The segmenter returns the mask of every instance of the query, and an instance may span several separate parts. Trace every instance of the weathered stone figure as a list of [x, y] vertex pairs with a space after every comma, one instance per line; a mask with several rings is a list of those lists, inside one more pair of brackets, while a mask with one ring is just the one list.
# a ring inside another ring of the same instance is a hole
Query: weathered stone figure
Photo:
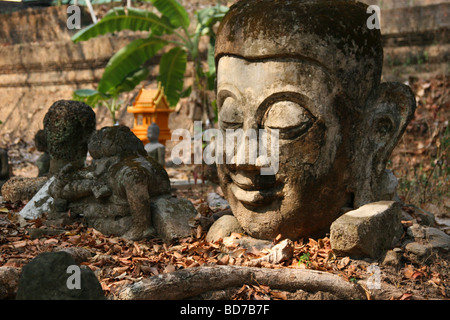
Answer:
[[[0, 190], [3, 185], [10, 177], [10, 169], [9, 165], [8, 154], [6, 150], [1, 148], [0, 149]], [[0, 194], [1, 196], [1, 191]]]
[[115, 126], [104, 128], [95, 132], [90, 139], [88, 144], [89, 152], [93, 159], [92, 164], [84, 169], [78, 170], [71, 164], [66, 165], [56, 176], [56, 180], [50, 187], [50, 195], [54, 198], [55, 210], [66, 213], [69, 208], [72, 215], [83, 215], [88, 225], [106, 234], [112, 234], [135, 240], [156, 235], [151, 219], [151, 207], [152, 198], [166, 194], [170, 194], [170, 182], [167, 174], [164, 169], [148, 156], [141, 141], [126, 126]]
[[159, 136], [160, 130], [157, 124], [153, 122], [148, 128], [147, 131], [147, 136], [150, 142], [145, 145], [145, 149], [148, 155], [157, 161], [160, 165], [164, 166], [165, 164], [165, 146], [157, 141]]
[[44, 118], [44, 130], [46, 134], [47, 148], [51, 158], [50, 163], [49, 174], [52, 175], [58, 172], [61, 168], [70, 163], [75, 167], [80, 168], [84, 166], [87, 153], [87, 142], [90, 136], [94, 132], [96, 125], [96, 117], [94, 112], [91, 107], [81, 102], [66, 100], [59, 100], [52, 104]]
[[329, 231], [331, 223], [345, 211], [379, 200], [388, 200], [383, 183], [390, 180], [384, 166], [416, 109], [414, 95], [408, 86], [398, 83], [380, 83], [383, 55], [379, 29], [367, 29], [367, 5], [352, 1], [332, 0], [266, 0], [250, 1], [244, 0], [233, 5], [219, 27], [215, 55], [217, 70], [217, 98], [219, 110], [219, 126], [225, 133], [225, 129], [256, 129], [279, 130], [279, 171], [274, 175], [260, 175], [260, 166], [247, 164], [240, 165], [224, 164], [217, 166], [222, 188], [239, 223], [249, 236], [264, 239], [272, 239], [280, 234], [291, 239], [310, 236], [320, 236]]

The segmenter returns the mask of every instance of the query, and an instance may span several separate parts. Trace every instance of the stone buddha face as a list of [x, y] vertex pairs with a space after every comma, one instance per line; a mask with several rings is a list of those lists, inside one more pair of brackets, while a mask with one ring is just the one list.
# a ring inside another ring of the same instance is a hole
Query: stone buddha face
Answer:
[[156, 123], [153, 123], [148, 127], [147, 132], [147, 138], [148, 138], [150, 143], [157, 143], [159, 138], [160, 130]]
[[[242, 1], [233, 6], [219, 28], [216, 50], [217, 80], [217, 100], [219, 112], [219, 128], [225, 132], [230, 129], [279, 131], [279, 169], [274, 175], [261, 175], [260, 165], [248, 163], [217, 165], [222, 188], [239, 223], [248, 234], [257, 238], [272, 239], [279, 234], [291, 238], [323, 235], [335, 219], [347, 208], [355, 208], [366, 203], [379, 200], [379, 183], [383, 177], [386, 161], [414, 111], [414, 97], [409, 88], [400, 84], [379, 84], [382, 52], [378, 33], [364, 41], [373, 48], [365, 48], [349, 36], [344, 40], [342, 34], [322, 34], [324, 27], [333, 28], [332, 21], [314, 20], [314, 14], [319, 8], [331, 10], [329, 1]], [[340, 6], [341, 20], [355, 24], [365, 22], [365, 7], [349, 5], [347, 1], [333, 1]], [[319, 31], [311, 31], [310, 20], [323, 25]], [[354, 21], [345, 16], [363, 15]], [[266, 11], [272, 22], [268, 23]], [[313, 17], [305, 21], [304, 16]]]

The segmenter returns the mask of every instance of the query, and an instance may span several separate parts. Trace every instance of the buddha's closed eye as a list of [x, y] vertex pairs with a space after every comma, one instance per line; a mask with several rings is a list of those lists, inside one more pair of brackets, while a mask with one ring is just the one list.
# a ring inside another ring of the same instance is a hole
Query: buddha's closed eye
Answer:
[[302, 135], [307, 132], [314, 122], [314, 118], [309, 111], [296, 102], [290, 101], [278, 101], [268, 107], [262, 121], [262, 127], [266, 129], [278, 129], [280, 139], [294, 139]]
[[[313, 124], [315, 120], [314, 116], [303, 106], [302, 99], [298, 97], [292, 100], [288, 98], [284, 92], [270, 97], [263, 102], [253, 116], [257, 119], [258, 127], [264, 129], [274, 129], [279, 130], [279, 138], [288, 140], [298, 138], [308, 131]], [[218, 96], [220, 126], [223, 130], [230, 129], [238, 129], [243, 127], [244, 120], [244, 113], [242, 109], [242, 102], [232, 92], [223, 90]]]

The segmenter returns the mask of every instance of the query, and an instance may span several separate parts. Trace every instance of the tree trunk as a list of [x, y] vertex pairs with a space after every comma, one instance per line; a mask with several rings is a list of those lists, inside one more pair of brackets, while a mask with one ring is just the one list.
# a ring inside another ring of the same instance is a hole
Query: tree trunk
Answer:
[[222, 290], [232, 287], [240, 287], [244, 284], [253, 284], [266, 285], [273, 289], [289, 291], [294, 291], [299, 289], [310, 292], [329, 292], [341, 299], [347, 300], [354, 299], [366, 300], [365, 291], [359, 285], [348, 282], [336, 275], [330, 273], [305, 269], [291, 269], [287, 268], [273, 269], [252, 267], [230, 266], [214, 266], [212, 267], [201, 267], [185, 269], [152, 277], [133, 284], [121, 290], [119, 294], [119, 299], [128, 300], [174, 300], [194, 297], [208, 291]]

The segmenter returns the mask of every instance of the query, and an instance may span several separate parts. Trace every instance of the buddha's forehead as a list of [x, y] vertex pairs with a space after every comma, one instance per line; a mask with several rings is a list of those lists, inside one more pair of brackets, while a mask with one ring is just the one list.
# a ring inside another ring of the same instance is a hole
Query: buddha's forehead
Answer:
[[305, 59], [324, 66], [338, 76], [351, 99], [357, 103], [366, 100], [372, 88], [378, 86], [380, 81], [383, 54], [380, 30], [367, 28], [367, 5], [355, 1], [333, 0], [304, 1], [300, 0], [260, 0], [254, 1], [242, 0], [233, 5], [219, 27], [215, 49], [216, 65], [223, 56], [235, 55], [250, 60], [273, 58]]
[[218, 65], [217, 78], [218, 88], [225, 85], [233, 85], [239, 89], [243, 89], [253, 87], [262, 90], [266, 90], [272, 88], [286, 87], [293, 86], [297, 87], [302, 86], [308, 87], [314, 83], [320, 83], [328, 86], [332, 80], [338, 81], [336, 75], [331, 72], [323, 65], [306, 60], [298, 59], [290, 59], [268, 58], [259, 60], [248, 60], [242, 57], [234, 56], [224, 56], [219, 61]]
[[311, 62], [307, 60], [294, 60], [272, 59], [268, 58], [263, 60], [249, 61], [241, 57], [229, 56], [224, 56], [219, 60], [217, 74], [217, 84], [218, 100], [222, 99], [223, 91], [228, 92], [238, 97], [249, 99], [253, 99], [255, 103], [259, 103], [272, 95], [287, 92], [299, 93], [308, 99], [315, 100], [322, 100], [333, 92], [339, 87], [339, 80], [323, 66]]
[[335, 95], [339, 90], [339, 80], [330, 73], [325, 67], [307, 60], [277, 59], [266, 59], [254, 61], [249, 61], [241, 57], [231, 56], [224, 56], [219, 60], [217, 72], [217, 100], [219, 107], [226, 98], [231, 97], [238, 102], [239, 107], [246, 110], [251, 114], [257, 110], [262, 105], [271, 101], [292, 100], [301, 101], [316, 117], [331, 112]]

